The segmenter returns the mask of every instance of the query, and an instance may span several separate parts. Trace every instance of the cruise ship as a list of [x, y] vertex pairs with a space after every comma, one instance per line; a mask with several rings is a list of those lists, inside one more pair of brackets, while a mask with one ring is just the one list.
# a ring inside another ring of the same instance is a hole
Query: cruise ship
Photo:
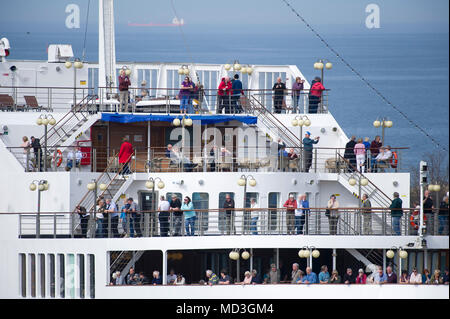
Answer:
[[[448, 234], [439, 232], [437, 218], [432, 228], [424, 219], [424, 212], [410, 205], [410, 173], [402, 169], [402, 157], [408, 150], [399, 146], [391, 146], [396, 158], [379, 165], [377, 172], [357, 168], [345, 153], [349, 138], [330, 111], [343, 102], [333, 100], [333, 90], [328, 88], [321, 93], [316, 112], [311, 113], [310, 84], [306, 79], [298, 98], [290, 89], [298, 77], [305, 79], [299, 65], [248, 65], [233, 61], [224, 64], [174, 63], [115, 61], [114, 0], [99, 0], [99, 59], [97, 63], [77, 59], [70, 44], [49, 44], [47, 61], [12, 60], [7, 56], [14, 47], [5, 34], [0, 35], [0, 172], [4, 182], [0, 187], [0, 272], [4, 274], [0, 288], [0, 299], [138, 299], [267, 299], [364, 298], [449, 299], [447, 285], [406, 285], [289, 284], [293, 262], [303, 270], [309, 266], [318, 275], [322, 265], [328, 265], [329, 273], [336, 268], [342, 278], [349, 267], [355, 273], [361, 268], [370, 277], [379, 265], [385, 270], [390, 264], [396, 273], [448, 268], [449, 252]], [[184, 214], [178, 219], [171, 211], [166, 236], [160, 217], [161, 195], [170, 200], [174, 195], [182, 201], [187, 195], [192, 201], [196, 217], [192, 235], [186, 232]], [[124, 214], [126, 223], [134, 222], [136, 236], [120, 222], [118, 227], [112, 214], [99, 214], [99, 197], [115, 202], [119, 210], [130, 197], [136, 205], [137, 213]], [[245, 272], [255, 269], [263, 280], [273, 263], [281, 273], [280, 284], [242, 285]], [[197, 95], [192, 98], [192, 113], [180, 114], [180, 87], [186, 75], [196, 83]], [[310, 209], [295, 211], [303, 218], [302, 231], [293, 222], [293, 213], [284, 206], [292, 194], [295, 200], [304, 193]], [[125, 279], [131, 268], [151, 279], [155, 270], [160, 273], [162, 285], [127, 285]], [[223, 77], [233, 78], [237, 73], [244, 86], [239, 97], [217, 94]], [[218, 275], [225, 268], [235, 284], [207, 286], [206, 270]], [[396, 192], [404, 205], [399, 229], [393, 224], [390, 208]], [[131, 81], [127, 101], [121, 101], [118, 78], [122, 71]], [[126, 159], [129, 172], [118, 156], [124, 139], [133, 145], [133, 153]], [[185, 285], [169, 285], [167, 275], [173, 269], [185, 277]], [[272, 89], [279, 77], [286, 87], [280, 98]], [[40, 147], [24, 148], [23, 136], [40, 141]], [[303, 144], [305, 133], [317, 142], [310, 151]], [[429, 186], [426, 179], [426, 162], [421, 164], [422, 190]], [[327, 210], [331, 194], [340, 202], [338, 208]], [[321, 61], [315, 64], [317, 71], [332, 67], [331, 62]], [[368, 213], [362, 200], [364, 193], [369, 197], [371, 208]], [[330, 227], [330, 215], [338, 216], [336, 228]], [[235, 208], [223, 208], [228, 194]], [[96, 220], [102, 216], [104, 229], [100, 234]], [[389, 121], [366, 124], [389, 127]], [[291, 150], [298, 155], [291, 159], [284, 155]], [[77, 206], [86, 208], [84, 218], [77, 210]]]

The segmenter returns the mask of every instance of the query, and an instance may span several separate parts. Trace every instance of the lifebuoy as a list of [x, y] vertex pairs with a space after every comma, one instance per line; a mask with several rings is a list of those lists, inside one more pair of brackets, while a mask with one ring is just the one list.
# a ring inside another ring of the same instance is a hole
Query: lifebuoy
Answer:
[[397, 168], [398, 162], [398, 156], [397, 152], [392, 152], [392, 156], [390, 160], [391, 167], [393, 168]]
[[57, 149], [54, 154], [54, 158], [55, 164], [58, 168], [61, 165], [63, 158], [61, 150]]
[[[411, 214], [410, 219], [410, 225], [414, 228], [412, 229], [418, 230], [419, 228], [419, 224], [418, 226], [419, 220], [419, 211], [415, 211]], [[424, 223], [427, 221], [426, 217], [424, 214]]]

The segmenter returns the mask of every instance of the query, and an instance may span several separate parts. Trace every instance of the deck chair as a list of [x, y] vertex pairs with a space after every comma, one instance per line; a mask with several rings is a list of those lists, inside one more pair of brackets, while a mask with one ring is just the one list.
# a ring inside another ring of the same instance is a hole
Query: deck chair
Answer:
[[51, 111], [50, 107], [48, 107], [46, 108], [41, 105], [39, 105], [35, 96], [24, 96], [24, 98], [26, 102], [26, 107], [29, 109], [39, 111], [44, 110]]
[[13, 110], [14, 106], [14, 102], [13, 98], [9, 95], [5, 94], [0, 94], [0, 108], [2, 111], [6, 111]]

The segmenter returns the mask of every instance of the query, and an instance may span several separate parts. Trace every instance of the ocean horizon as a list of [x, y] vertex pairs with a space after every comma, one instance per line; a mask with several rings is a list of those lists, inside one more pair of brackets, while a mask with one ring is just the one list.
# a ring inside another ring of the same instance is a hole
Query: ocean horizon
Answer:
[[[440, 151], [436, 145], [371, 90], [312, 34], [296, 33], [293, 29], [274, 31], [267, 33], [245, 30], [239, 35], [225, 30], [217, 32], [183, 29], [187, 47], [178, 28], [149, 28], [145, 30], [137, 28], [136, 33], [127, 28], [125, 32], [116, 31], [116, 61], [137, 62], [224, 63], [236, 59], [245, 64], [297, 65], [308, 81], [321, 73], [312, 67], [318, 58], [331, 60], [334, 68], [325, 71], [324, 84], [329, 91], [329, 109], [348, 136], [368, 137], [372, 140], [375, 135], [381, 135], [381, 129], [373, 127], [372, 122], [379, 117], [387, 116], [394, 122], [393, 128], [386, 129], [386, 143], [394, 147], [409, 147], [402, 154], [402, 168], [419, 168], [419, 162], [425, 154]], [[329, 44], [391, 102], [444, 147], [449, 150], [449, 128], [448, 124], [449, 110], [449, 42], [448, 33], [380, 33], [367, 31], [358, 33], [321, 34]], [[80, 30], [73, 34], [64, 30], [59, 32], [8, 32], [1, 34], [10, 40], [12, 49], [9, 59], [47, 60], [46, 48], [50, 43], [72, 44], [75, 56], [82, 57], [84, 33]], [[97, 32], [87, 32], [85, 61], [94, 62], [98, 61], [98, 43]]]

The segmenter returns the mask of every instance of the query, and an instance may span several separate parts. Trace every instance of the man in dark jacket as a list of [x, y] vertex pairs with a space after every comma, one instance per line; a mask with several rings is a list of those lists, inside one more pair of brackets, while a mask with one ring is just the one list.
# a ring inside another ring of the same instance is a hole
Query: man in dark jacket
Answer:
[[128, 89], [131, 84], [131, 82], [129, 78], [126, 74], [124, 69], [123, 68], [120, 72], [119, 81], [119, 91], [120, 111], [124, 112], [128, 110], [128, 104], [129, 94]]
[[36, 138], [33, 136], [31, 136], [31, 147], [33, 148], [35, 159], [35, 167], [39, 169], [39, 171], [42, 171], [43, 162], [42, 157], [42, 149], [40, 143], [40, 139]]
[[343, 282], [346, 284], [354, 284], [356, 281], [356, 277], [353, 273], [351, 268], [347, 268], [347, 271], [343, 278]]
[[284, 97], [286, 91], [286, 87], [285, 83], [282, 82], [281, 77], [278, 77], [276, 82], [273, 86], [272, 90], [274, 91], [274, 97], [273, 95], [274, 101], [274, 113], [276, 113], [280, 114], [282, 110]]
[[440, 204], [439, 212], [438, 215], [439, 223], [439, 227], [438, 231], [439, 235], [448, 235], [448, 224], [449, 208], [449, 204], [448, 200], [449, 200], [448, 196], [445, 196]]
[[242, 83], [239, 79], [239, 75], [235, 73], [233, 81], [232, 79], [232, 109], [234, 113], [240, 113], [244, 112], [240, 104], [240, 100], [241, 94], [244, 95]]
[[344, 158], [348, 160], [350, 164], [349, 168], [349, 172], [353, 172], [354, 171], [353, 167], [357, 168], [356, 167], [356, 156], [354, 152], [354, 148], [356, 144], [356, 137], [354, 136], [352, 136], [350, 140], [346, 145], [345, 147]]
[[376, 161], [377, 160], [375, 160], [379, 153], [382, 146], [382, 143], [379, 141], [381, 140], [380, 136], [377, 135], [370, 145], [371, 164], [371, 172], [377, 172], [376, 165], [375, 166]]
[[172, 213], [174, 232], [174, 236], [180, 236], [181, 234], [181, 228], [183, 212], [181, 210], [180, 212], [181, 208], [182, 205], [180, 199], [176, 197], [178, 196], [176, 194], [172, 194], [171, 200], [170, 203], [170, 212]]
[[401, 218], [403, 215], [402, 205], [402, 201], [399, 197], [399, 193], [398, 192], [394, 192], [393, 197], [394, 195], [394, 198], [389, 208], [390, 208], [391, 212], [392, 228], [396, 235], [401, 235], [400, 222]]
[[231, 198], [230, 194], [226, 194], [225, 203], [224, 201], [223, 208], [228, 210], [225, 210], [226, 224], [227, 234], [230, 235], [231, 233], [235, 234], [234, 223], [234, 211], [230, 209], [235, 209], [235, 203], [233, 199]]
[[434, 235], [434, 211], [433, 213], [434, 204], [429, 190], [424, 191], [423, 207], [423, 211], [426, 218], [426, 230], [427, 234], [432, 235]]

